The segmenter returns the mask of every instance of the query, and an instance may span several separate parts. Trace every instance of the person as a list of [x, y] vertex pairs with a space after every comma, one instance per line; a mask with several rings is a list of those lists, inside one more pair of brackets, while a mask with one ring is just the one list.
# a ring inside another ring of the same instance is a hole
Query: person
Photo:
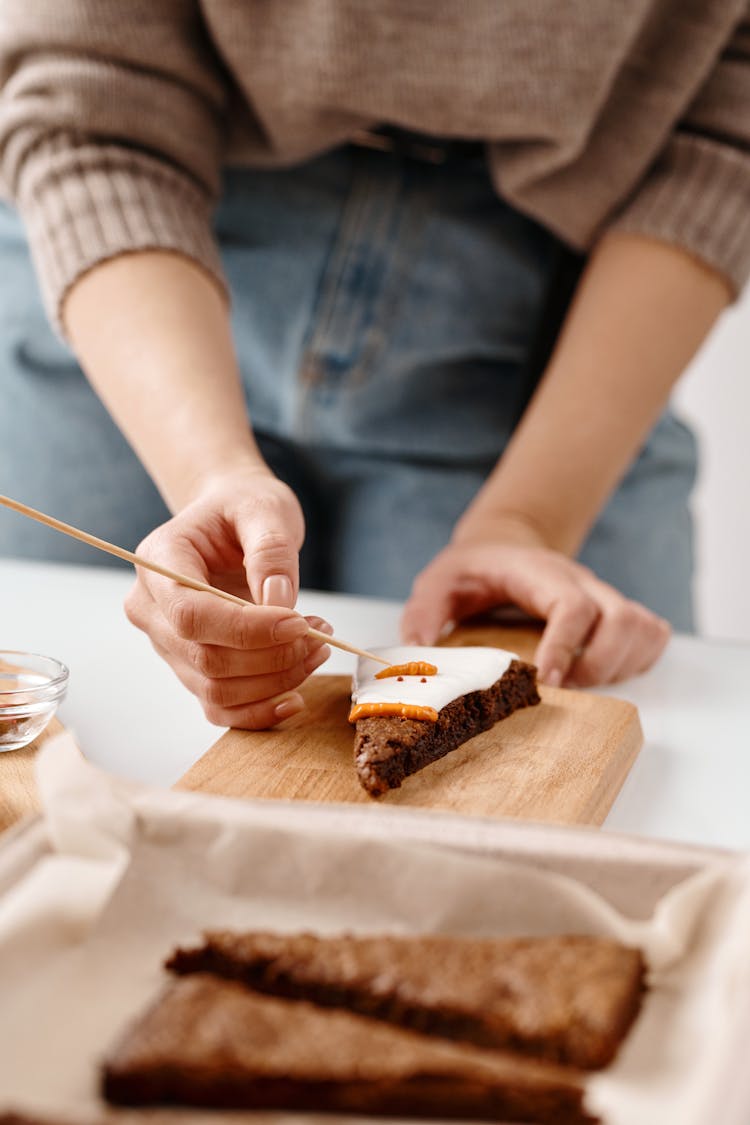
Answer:
[[[536, 659], [547, 683], [601, 684], [639, 673], [658, 659], [672, 627], [692, 629], [690, 495], [697, 460], [692, 435], [668, 408], [671, 387], [744, 280], [750, 263], [750, 33], [746, 0], [644, 0], [632, 5], [472, 0], [464, 4], [341, 0], [168, 0], [148, 5], [70, 0], [46, 7], [0, 0], [0, 178], [11, 209], [1, 214], [2, 481], [16, 497], [166, 564], [253, 599], [246, 610], [140, 571], [125, 609], [217, 724], [251, 728], [270, 726], [303, 707], [298, 685], [328, 655], [294, 609], [300, 585], [404, 598], [403, 638], [430, 644], [450, 621], [510, 603], [546, 622]], [[2, 521], [0, 549], [9, 554], [73, 557], [67, 542], [14, 517]], [[46, 328], [32, 281], [27, 237], [53, 330]]]

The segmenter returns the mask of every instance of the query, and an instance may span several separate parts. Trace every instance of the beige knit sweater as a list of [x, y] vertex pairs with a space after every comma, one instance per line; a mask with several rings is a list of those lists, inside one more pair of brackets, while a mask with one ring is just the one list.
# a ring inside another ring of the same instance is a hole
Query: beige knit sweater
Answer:
[[97, 0], [0, 0], [0, 184], [24, 218], [48, 306], [54, 318], [68, 286], [95, 263], [129, 250], [159, 247], [181, 251], [221, 276], [210, 222], [223, 164], [291, 165], [341, 143], [361, 128], [386, 123], [428, 133], [486, 140], [494, 183], [503, 197], [578, 248], [588, 249], [603, 230], [617, 228], [676, 243], [724, 273], [738, 289], [750, 271], [750, 19], [747, 0]]

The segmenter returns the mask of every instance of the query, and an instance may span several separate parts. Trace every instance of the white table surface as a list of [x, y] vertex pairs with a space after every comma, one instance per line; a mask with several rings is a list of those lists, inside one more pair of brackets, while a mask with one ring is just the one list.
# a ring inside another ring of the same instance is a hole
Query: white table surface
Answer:
[[[199, 705], [153, 651], [147, 639], [127, 622], [121, 604], [132, 581], [132, 572], [108, 567], [78, 567], [0, 559], [0, 648], [42, 652], [64, 661], [71, 671], [69, 691], [59, 715], [90, 760], [112, 772], [156, 785], [170, 786], [222, 733], [206, 721]], [[642, 676], [602, 691], [638, 705], [646, 743], [606, 822], [605, 829], [648, 836], [750, 850], [750, 645], [676, 636], [656, 668]], [[319, 614], [332, 622], [338, 634], [361, 646], [395, 643], [400, 606], [394, 602], [306, 592], [300, 598], [301, 612]], [[322, 672], [350, 673], [354, 658], [335, 651]]]

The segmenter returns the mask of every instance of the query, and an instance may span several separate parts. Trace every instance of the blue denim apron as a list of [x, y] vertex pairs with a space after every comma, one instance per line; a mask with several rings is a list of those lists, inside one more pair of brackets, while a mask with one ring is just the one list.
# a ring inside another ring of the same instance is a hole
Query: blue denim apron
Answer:
[[[228, 170], [215, 224], [233, 300], [233, 329], [251, 418], [263, 452], [275, 471], [298, 492], [307, 518], [302, 580], [307, 587], [403, 598], [417, 573], [448, 540], [452, 528], [503, 451], [527, 395], [529, 366], [560, 262], [560, 245], [552, 235], [495, 196], [482, 157], [459, 151], [439, 163], [351, 146], [287, 171]], [[45, 322], [18, 219], [0, 209], [0, 475], [2, 491], [130, 548], [168, 515], [162, 500], [67, 351]], [[670, 413], [665, 413], [600, 517], [580, 555], [600, 576], [668, 618], [679, 630], [692, 628], [692, 533], [689, 502], [697, 455], [692, 434]], [[0, 512], [0, 554], [103, 563], [103, 556], [12, 514]]]

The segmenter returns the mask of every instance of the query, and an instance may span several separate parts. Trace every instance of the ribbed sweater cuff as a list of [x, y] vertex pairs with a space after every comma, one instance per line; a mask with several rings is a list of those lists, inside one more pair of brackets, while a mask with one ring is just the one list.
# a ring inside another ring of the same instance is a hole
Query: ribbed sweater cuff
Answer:
[[670, 144], [635, 197], [608, 229], [649, 236], [678, 245], [724, 275], [731, 282], [736, 296], [750, 276], [750, 155], [717, 143], [697, 137], [677, 136]]
[[75, 281], [94, 266], [124, 253], [153, 249], [172, 251], [185, 255], [203, 267], [226, 290], [217, 247], [211, 228], [211, 198], [185, 174], [151, 157], [114, 147], [96, 146], [64, 147], [57, 144], [37, 148], [26, 159], [18, 193], [18, 207], [22, 214], [49, 318], [62, 334], [61, 309], [66, 294]]

